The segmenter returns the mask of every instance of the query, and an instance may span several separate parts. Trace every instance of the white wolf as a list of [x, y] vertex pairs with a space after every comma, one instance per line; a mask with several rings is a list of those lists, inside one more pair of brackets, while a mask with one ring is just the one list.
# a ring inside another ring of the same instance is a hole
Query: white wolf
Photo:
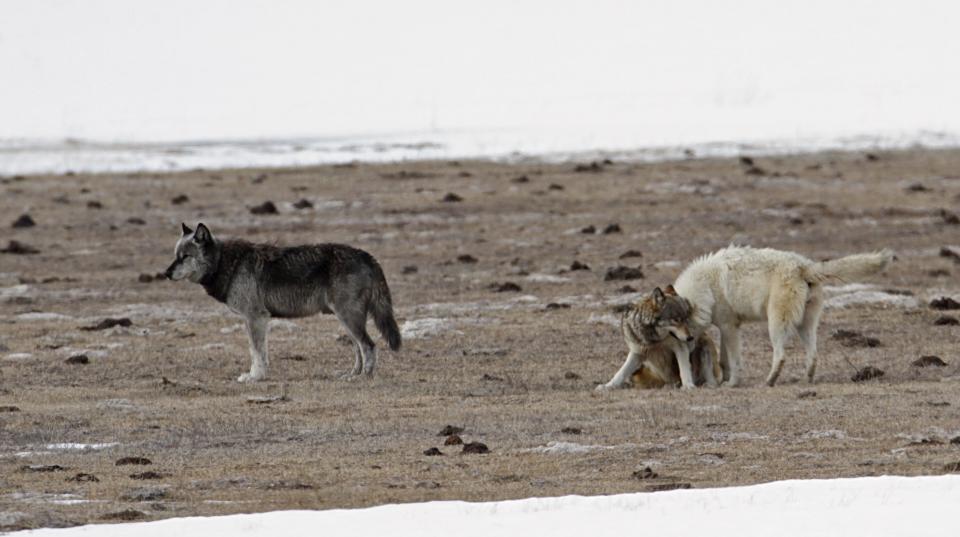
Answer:
[[[805, 364], [808, 381], [813, 382], [816, 366], [817, 329], [823, 306], [823, 282], [830, 279], [846, 280], [876, 273], [884, 269], [894, 257], [890, 250], [852, 255], [825, 262], [816, 262], [795, 253], [770, 249], [732, 246], [694, 260], [680, 275], [674, 285], [678, 294], [691, 302], [693, 311], [690, 321], [691, 334], [696, 337], [712, 324], [719, 328], [721, 335], [720, 360], [724, 379], [729, 386], [736, 386], [740, 380], [741, 351], [739, 329], [742, 322], [766, 320], [773, 349], [772, 366], [765, 382], [771, 386], [775, 383], [783, 365], [785, 344], [792, 331], [797, 332], [805, 347]], [[679, 352], [677, 356], [684, 388], [693, 387], [689, 356]]]

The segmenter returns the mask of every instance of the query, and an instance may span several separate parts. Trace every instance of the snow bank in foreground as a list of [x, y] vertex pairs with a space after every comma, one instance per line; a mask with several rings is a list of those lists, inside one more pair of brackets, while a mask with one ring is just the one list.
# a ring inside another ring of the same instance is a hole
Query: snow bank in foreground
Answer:
[[380, 506], [366, 509], [317, 511], [288, 511], [204, 518], [183, 518], [151, 522], [39, 530], [23, 534], [54, 537], [135, 535], [142, 537], [175, 535], [232, 536], [297, 536], [301, 535], [400, 536], [454, 535], [468, 536], [548, 535], [552, 537], [595, 535], [630, 535], [682, 536], [702, 534], [717, 537], [818, 535], [822, 536], [885, 535], [934, 536], [958, 535], [960, 521], [953, 510], [960, 493], [960, 475], [926, 477], [883, 477], [825, 480], [783, 481], [754, 486], [591, 497], [572, 496], [483, 503], [452, 501]]

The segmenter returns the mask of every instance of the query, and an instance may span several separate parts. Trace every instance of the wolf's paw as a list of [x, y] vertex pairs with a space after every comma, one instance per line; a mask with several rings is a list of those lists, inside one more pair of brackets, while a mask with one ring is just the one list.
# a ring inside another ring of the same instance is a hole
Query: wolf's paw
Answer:
[[262, 373], [254, 374], [249, 372], [241, 375], [236, 380], [241, 383], [247, 383], [256, 382], [263, 379], [266, 375]]
[[613, 389], [616, 387], [609, 384], [600, 384], [595, 387], [595, 391], [601, 392], [604, 391], [608, 391]]
[[730, 380], [726, 380], [721, 383], [721, 387], [726, 388], [734, 388], [738, 386], [739, 384], [739, 380], [733, 379], [728, 379]]
[[348, 381], [354, 380], [358, 377], [360, 373], [358, 371], [350, 370], [337, 375], [337, 379]]

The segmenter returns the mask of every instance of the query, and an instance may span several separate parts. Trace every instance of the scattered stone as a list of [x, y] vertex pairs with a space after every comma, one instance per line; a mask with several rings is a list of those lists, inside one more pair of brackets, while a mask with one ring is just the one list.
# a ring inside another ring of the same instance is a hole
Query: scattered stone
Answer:
[[146, 221], [142, 218], [136, 217], [131, 217], [126, 220], [127, 223], [133, 225], [146, 225]]
[[282, 355], [278, 358], [281, 360], [297, 361], [298, 362], [306, 361], [306, 357], [302, 355], [298, 354], [291, 355]]
[[622, 294], [635, 293], [639, 291], [635, 288], [629, 285], [625, 285], [616, 291]]
[[462, 254], [457, 257], [457, 262], [464, 264], [474, 264], [478, 262], [478, 259], [473, 256], [469, 254]]
[[471, 442], [463, 445], [462, 454], [486, 454], [490, 452], [489, 448], [484, 443], [480, 442]]
[[625, 252], [619, 256], [619, 259], [624, 259], [636, 257], [642, 257], [642, 253], [640, 251], [631, 249]]
[[528, 183], [530, 181], [528, 176], [526, 175], [522, 175], [511, 179], [512, 184], [513, 183], [520, 184], [524, 183]]
[[472, 172], [466, 171], [460, 171], [457, 175], [458, 177], [463, 178], [468, 178], [473, 176]]
[[51, 464], [49, 465], [25, 465], [20, 467], [20, 472], [31, 473], [48, 473], [66, 471], [67, 469], [57, 464]]
[[84, 354], [78, 354], [68, 357], [65, 361], [65, 363], [69, 364], [86, 365], [90, 363], [89, 357]]
[[[952, 247], [946, 246], [942, 246], [939, 251], [939, 256], [953, 260], [955, 262], [960, 263], [960, 251]], [[949, 273], [943, 269], [938, 269], [941, 271]]]
[[817, 392], [813, 390], [807, 390], [799, 392], [797, 397], [800, 399], [804, 399], [815, 398], [817, 397]]
[[868, 161], [874, 162], [879, 160], [880, 158], [877, 154], [873, 153], [865, 153], [865, 159]]
[[87, 202], [86, 206], [90, 209], [101, 209], [103, 208], [103, 204], [99, 201], [93, 200]]
[[622, 231], [621, 227], [616, 223], [609, 224], [603, 229], [602, 234], [608, 234], [621, 233]]
[[565, 189], [566, 188], [562, 185], [554, 183], [553, 183], [548, 186], [548, 190], [561, 191]]
[[647, 486], [645, 490], [648, 492], [657, 492], [674, 490], [683, 489], [691, 489], [692, 485], [689, 483], [666, 483], [664, 484], [660, 484]]
[[496, 292], [521, 292], [522, 288], [517, 284], [513, 282], [505, 282], [503, 283], [494, 283], [490, 285], [490, 289]]
[[604, 281], [629, 280], [644, 278], [644, 275], [640, 267], [634, 267], [619, 266], [610, 268], [605, 272]]
[[569, 304], [552, 302], [545, 305], [545, 310], [571, 309], [571, 305]]
[[29, 214], [23, 214], [12, 223], [12, 228], [26, 228], [33, 227], [37, 224], [35, 222]]
[[885, 373], [883, 370], [872, 366], [866, 366], [857, 371], [850, 379], [854, 382], [861, 382], [876, 378], [882, 377]]
[[570, 267], [570, 271], [589, 271], [590, 267], [584, 263], [577, 260], [574, 260]]
[[129, 478], [136, 480], [151, 480], [162, 479], [168, 476], [159, 472], [151, 471], [147, 471], [145, 472], [130, 474]]
[[252, 184], [260, 184], [264, 182], [268, 177], [269, 176], [265, 173], [261, 173], [254, 177], [251, 181]]
[[596, 227], [592, 225], [588, 225], [580, 230], [580, 233], [585, 234], [595, 234], [596, 232]]
[[580, 375], [576, 373], [571, 371], [567, 371], [564, 375], [564, 378], [568, 380], [578, 380], [582, 377]]
[[461, 437], [456, 434], [452, 434], [447, 437], [444, 442], [444, 445], [462, 445], [463, 441]]
[[960, 436], [957, 436], [950, 439], [949, 443], [952, 445], [960, 445]]
[[597, 173], [603, 171], [603, 165], [599, 162], [593, 161], [588, 164], [579, 164], [574, 167], [573, 171], [577, 173], [583, 173], [587, 172], [592, 173]]
[[937, 326], [951, 326], [960, 325], [960, 320], [955, 317], [943, 315], [936, 319], [933, 324]]
[[451, 425], [447, 425], [441, 429], [437, 436], [444, 436], [457, 435], [463, 432], [465, 428]]
[[433, 481], [420, 481], [415, 484], [413, 488], [422, 489], [436, 489], [440, 488], [440, 483]]
[[289, 398], [285, 392], [285, 386], [281, 386], [281, 394], [268, 396], [251, 396], [247, 397], [246, 402], [250, 404], [267, 404], [287, 402], [291, 400]]
[[660, 476], [648, 466], [642, 468], [633, 472], [632, 477], [636, 479], [641, 480], [655, 479]]
[[768, 175], [768, 171], [758, 166], [752, 165], [747, 167], [746, 167], [744, 171], [745, 175], [758, 176], [763, 176]]
[[167, 491], [166, 487], [145, 487], [131, 490], [119, 496], [122, 500], [136, 502], [145, 502], [161, 500], [167, 497]]
[[416, 274], [418, 271], [418, 267], [415, 265], [407, 265], [402, 268], [402, 274]]
[[960, 461], [957, 462], [949, 463], [944, 466], [944, 471], [951, 473], [960, 473]]
[[925, 355], [912, 362], [911, 365], [914, 367], [924, 368], [927, 367], [946, 367], [948, 364], [942, 360], [939, 356], [931, 355]]
[[99, 482], [100, 480], [95, 475], [87, 473], [78, 473], [74, 476], [66, 479], [66, 481], [71, 482]]
[[865, 336], [861, 333], [853, 330], [840, 329], [833, 333], [831, 338], [840, 341], [842, 346], [851, 348], [856, 347], [865, 347], [872, 348], [882, 346], [882, 344], [877, 338]]
[[0, 249], [0, 253], [4, 253], [20, 255], [38, 254], [40, 251], [24, 243], [14, 240], [9, 240], [7, 247]]
[[740, 156], [739, 159], [740, 164], [744, 166], [754, 166], [755, 164], [754, 160], [751, 157], [747, 156]]
[[578, 427], [563, 427], [560, 432], [564, 434], [578, 435], [582, 434], [582, 429]]
[[134, 465], [150, 465], [153, 463], [150, 459], [143, 457], [135, 457], [132, 456], [128, 457], [122, 457], [115, 462], [115, 466]]
[[921, 183], [917, 182], [909, 185], [904, 189], [908, 192], [927, 192], [931, 190]]
[[912, 441], [907, 445], [912, 446], [919, 446], [942, 445], [943, 442], [935, 438], [923, 437]]
[[16, 412], [20, 412], [21, 410], [20, 408], [14, 405], [0, 405], [0, 413]]
[[451, 203], [460, 202], [464, 201], [462, 197], [454, 193], [448, 193], [440, 200], [443, 202]]
[[444, 455], [439, 449], [435, 447], [431, 447], [423, 452], [424, 456], [440, 456]]
[[128, 318], [106, 318], [95, 325], [87, 327], [81, 327], [81, 330], [90, 331], [97, 331], [109, 329], [115, 327], [115, 326], [128, 327], [132, 326], [132, 321]]
[[278, 214], [279, 212], [276, 206], [273, 202], [268, 200], [259, 205], [254, 206], [249, 208], [250, 213], [257, 215], [269, 215]]
[[296, 209], [300, 210], [305, 209], [309, 209], [314, 207], [314, 204], [307, 199], [303, 198], [291, 205]]
[[484, 373], [482, 377], [481, 378], [482, 381], [490, 381], [501, 382], [505, 380], [501, 377]]
[[960, 303], [953, 299], [949, 297], [940, 297], [935, 299], [930, 302], [930, 308], [938, 310], [955, 310], [960, 309]]
[[952, 212], [945, 209], [940, 209], [938, 214], [945, 224], [951, 225], [955, 225], [960, 224], [960, 216]]
[[175, 197], [170, 201], [174, 205], [179, 205], [185, 203], [189, 201], [189, 197], [188, 196], [184, 194], [180, 194]]
[[107, 513], [100, 517], [101, 520], [122, 521], [130, 521], [142, 519], [146, 517], [146, 513], [132, 509], [127, 509], [122, 511]]

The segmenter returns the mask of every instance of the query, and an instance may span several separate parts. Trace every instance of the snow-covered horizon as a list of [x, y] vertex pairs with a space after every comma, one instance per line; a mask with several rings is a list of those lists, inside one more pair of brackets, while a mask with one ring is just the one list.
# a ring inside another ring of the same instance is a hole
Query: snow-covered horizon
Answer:
[[960, 475], [911, 477], [890, 476], [823, 480], [794, 480], [739, 487], [622, 494], [606, 496], [566, 496], [490, 502], [445, 501], [383, 505], [369, 508], [316, 511], [283, 511], [210, 517], [173, 518], [157, 521], [35, 530], [12, 534], [34, 537], [85, 537], [199, 535], [206, 537], [234, 536], [251, 537], [342, 535], [354, 537], [419, 537], [456, 535], [460, 537], [501, 537], [543, 535], [552, 537], [615, 536], [635, 534], [661, 537], [701, 535], [716, 537], [902, 536], [907, 537], [954, 536], [960, 533], [960, 521], [955, 514], [955, 503], [960, 494]]
[[723, 156], [747, 146], [783, 152], [870, 147], [908, 147], [915, 144], [960, 145], [960, 61], [960, 35], [954, 30], [960, 4], [943, 0], [860, 0], [787, 3], [758, 0], [715, 0], [550, 2], [546, 0], [466, 2], [436, 0], [331, 2], [238, 0], [91, 1], [11, 0], [0, 3], [0, 174], [78, 171], [118, 171], [267, 166], [436, 158], [508, 158], [515, 155], [554, 158], [608, 150], [643, 159], [674, 158], [688, 149], [705, 156]]

